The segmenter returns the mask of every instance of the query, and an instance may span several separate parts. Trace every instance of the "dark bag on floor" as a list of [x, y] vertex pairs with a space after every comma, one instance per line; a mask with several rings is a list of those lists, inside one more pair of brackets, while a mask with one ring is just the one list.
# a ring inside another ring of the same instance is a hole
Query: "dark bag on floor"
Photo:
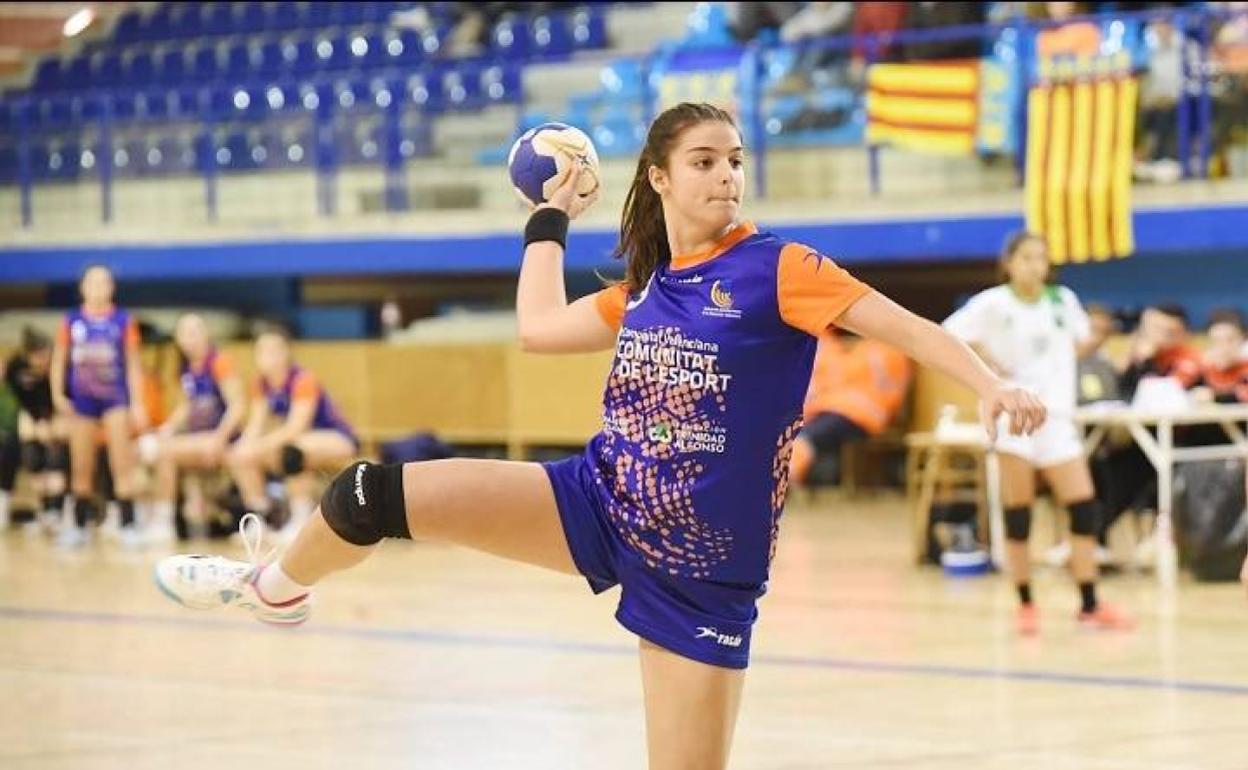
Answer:
[[380, 448], [383, 462], [388, 464], [424, 461], [454, 457], [454, 451], [431, 433], [417, 433], [398, 440], [383, 443]]
[[1182, 563], [1189, 568], [1197, 581], [1236, 581], [1248, 547], [1248, 515], [1245, 510], [1245, 466], [1242, 460], [1216, 460], [1181, 464], [1176, 471], [1173, 506], [1176, 538]]

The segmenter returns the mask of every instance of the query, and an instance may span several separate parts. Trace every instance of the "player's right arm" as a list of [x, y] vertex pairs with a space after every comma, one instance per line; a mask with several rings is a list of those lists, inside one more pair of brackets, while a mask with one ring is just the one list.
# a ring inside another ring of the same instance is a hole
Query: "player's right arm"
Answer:
[[[536, 241], [526, 246], [517, 289], [517, 315], [519, 344], [527, 352], [550, 353], [572, 353], [610, 349], [615, 343], [617, 331], [605, 316], [601, 308], [603, 300], [594, 294], [571, 302], [567, 301], [563, 269], [564, 250], [556, 241]], [[574, 219], [597, 199], [597, 193], [583, 199], [575, 193], [580, 168], [575, 166], [569, 177], [542, 208], [555, 208], [567, 213], [570, 219]]]

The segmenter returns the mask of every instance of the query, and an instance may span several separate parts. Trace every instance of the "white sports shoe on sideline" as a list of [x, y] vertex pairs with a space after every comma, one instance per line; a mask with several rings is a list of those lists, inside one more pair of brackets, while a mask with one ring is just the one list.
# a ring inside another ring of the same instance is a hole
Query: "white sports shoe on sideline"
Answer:
[[235, 606], [245, 609], [258, 620], [275, 625], [296, 625], [306, 621], [311, 609], [311, 594], [305, 594], [286, 602], [272, 604], [259, 595], [256, 586], [257, 577], [275, 553], [276, 548], [261, 556], [260, 549], [264, 524], [255, 514], [246, 514], [240, 522], [239, 531], [249, 559], [246, 563], [215, 555], [183, 554], [163, 558], [155, 566], [153, 576], [157, 587], [169, 598], [188, 608], [204, 610]]

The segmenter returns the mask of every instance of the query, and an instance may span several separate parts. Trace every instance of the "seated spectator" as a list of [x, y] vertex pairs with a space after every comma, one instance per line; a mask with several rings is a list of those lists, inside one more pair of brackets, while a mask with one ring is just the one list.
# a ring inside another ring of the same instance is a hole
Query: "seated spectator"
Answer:
[[54, 411], [49, 378], [53, 340], [32, 327], [23, 329], [21, 349], [11, 357], [5, 367], [4, 382], [19, 406], [14, 430], [9, 432], [8, 449], [0, 454], [0, 530], [8, 519], [8, 498], [14, 487], [19, 465], [32, 475], [36, 492], [40, 495], [45, 525], [51, 530], [59, 525], [65, 498], [68, 463], [68, 420]]
[[[984, 24], [987, 5], [979, 2], [959, 2], [910, 2], [905, 27], [909, 29], [932, 29], [954, 26]], [[904, 57], [908, 60], [920, 61], [925, 60], [968, 58], [977, 58], [982, 55], [984, 43], [977, 35], [960, 40], [917, 42], [906, 44], [904, 48]]]
[[294, 534], [315, 507], [309, 472], [318, 470], [337, 471], [358, 454], [360, 444], [352, 429], [314, 376], [293, 362], [287, 335], [274, 329], [263, 332], [255, 342], [255, 359], [258, 372], [249, 416], [241, 437], [227, 455], [227, 463], [246, 508], [273, 521], [274, 505], [266, 491], [266, 473], [285, 477], [290, 513], [282, 535]]
[[1140, 109], [1141, 137], [1135, 172], [1136, 178], [1157, 181], [1176, 181], [1181, 173], [1178, 163], [1177, 131], [1176, 126], [1177, 106], [1182, 94], [1182, 60], [1183, 42], [1180, 34], [1168, 20], [1162, 19], [1149, 24], [1146, 35], [1149, 52], [1147, 71], [1140, 88]]
[[1243, 318], [1237, 310], [1225, 309], [1212, 314], [1208, 330], [1209, 343], [1203, 357], [1201, 374], [1197, 390], [1199, 400], [1223, 403], [1248, 403], [1248, 361], [1243, 354], [1245, 339], [1245, 327]]
[[182, 401], [157, 431], [158, 444], [153, 515], [148, 537], [154, 541], [169, 541], [174, 536], [174, 508], [176, 503], [179, 470], [209, 470], [223, 467], [229, 445], [238, 435], [246, 410], [244, 389], [231, 357], [218, 351], [210, 338], [204, 320], [196, 314], [187, 314], [178, 319], [175, 329], [175, 340], [182, 358], [179, 381], [183, 396]]
[[1120, 378], [1124, 399], [1129, 400], [1133, 398], [1140, 381], [1145, 376], [1174, 377], [1186, 390], [1196, 385], [1201, 375], [1201, 355], [1188, 343], [1188, 315], [1182, 307], [1174, 304], [1152, 305], [1144, 311], [1130, 347], [1128, 363]]
[[882, 433], [893, 420], [903, 404], [911, 376], [911, 364], [904, 354], [888, 345], [872, 340], [843, 341], [835, 332], [821, 337], [804, 408], [805, 426], [796, 438], [790, 470], [790, 481], [796, 484], [804, 484], [819, 453], [831, 453], [837, 457], [842, 444]]
[[1090, 337], [1080, 346], [1078, 364], [1078, 404], [1082, 405], [1095, 402], [1120, 400], [1119, 375], [1113, 364], [1103, 352], [1104, 343], [1118, 331], [1117, 320], [1109, 309], [1102, 305], [1090, 304], [1085, 308], [1089, 319]]

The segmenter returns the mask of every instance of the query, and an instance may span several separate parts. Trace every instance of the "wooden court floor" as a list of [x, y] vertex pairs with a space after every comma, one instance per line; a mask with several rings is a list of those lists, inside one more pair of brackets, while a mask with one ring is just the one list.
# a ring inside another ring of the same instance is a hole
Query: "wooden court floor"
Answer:
[[[240, 614], [202, 614], [176, 608], [154, 590], [148, 572], [158, 553], [124, 554], [102, 545], [72, 556], [16, 532], [0, 542], [0, 769], [281, 768], [642, 768], [644, 756], [636, 641], [612, 621], [616, 592], [594, 598], [580, 581], [448, 547], [390, 543], [366, 565], [323, 585], [311, 622], [296, 631], [264, 628]], [[764, 599], [731, 767], [790, 770], [824, 768], [1207, 770], [1248, 769], [1248, 599], [1237, 585], [1183, 584], [1168, 609], [1150, 577], [1127, 574], [1108, 579], [1103, 593], [1139, 613], [1142, 627], [1131, 634], [1079, 632], [1073, 624], [1074, 590], [1054, 570], [1040, 571], [1036, 583], [1045, 625], [1040, 639], [1020, 641], [1011, 631], [1012, 592], [996, 578], [952, 580], [909, 564], [904, 507], [896, 497], [849, 502], [825, 497], [789, 506], [769, 595]]]

